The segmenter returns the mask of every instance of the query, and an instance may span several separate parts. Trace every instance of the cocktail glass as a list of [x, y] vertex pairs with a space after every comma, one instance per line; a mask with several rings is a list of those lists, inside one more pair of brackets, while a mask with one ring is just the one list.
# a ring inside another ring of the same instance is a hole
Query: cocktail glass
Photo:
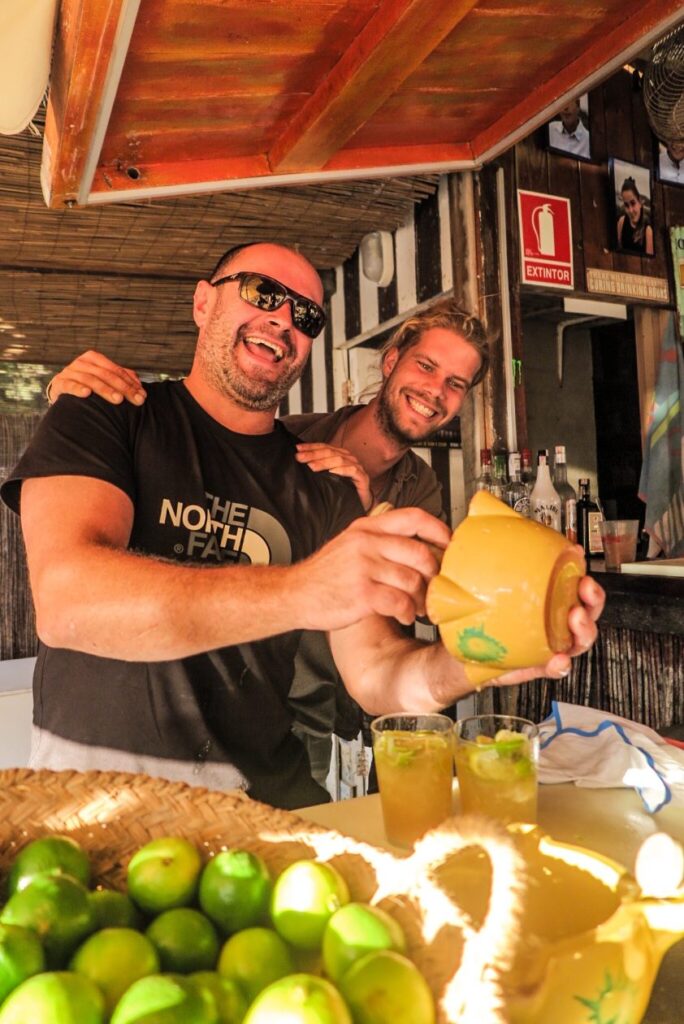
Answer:
[[409, 847], [428, 830], [435, 827], [452, 814], [453, 750], [453, 721], [446, 716], [439, 714], [416, 715], [408, 714], [396, 714], [377, 717], [371, 724], [372, 741], [386, 835], [392, 844], [402, 847]]
[[455, 760], [462, 813], [487, 815], [504, 823], [519, 822], [536, 822], [538, 781], [539, 735], [537, 726], [532, 722], [522, 718], [500, 715], [483, 715], [465, 718], [454, 724], [455, 746]]

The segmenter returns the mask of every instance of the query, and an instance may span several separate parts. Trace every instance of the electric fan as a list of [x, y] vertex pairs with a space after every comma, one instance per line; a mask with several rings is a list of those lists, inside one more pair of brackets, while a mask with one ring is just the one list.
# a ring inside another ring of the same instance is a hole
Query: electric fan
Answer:
[[684, 142], [684, 25], [668, 34], [654, 46], [652, 57], [644, 71], [642, 83], [643, 97], [648, 118], [654, 133], [663, 143]]

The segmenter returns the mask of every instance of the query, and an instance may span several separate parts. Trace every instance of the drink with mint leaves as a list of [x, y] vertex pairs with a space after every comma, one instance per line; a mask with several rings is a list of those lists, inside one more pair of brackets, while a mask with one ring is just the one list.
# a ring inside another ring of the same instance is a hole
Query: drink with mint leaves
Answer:
[[464, 719], [455, 723], [455, 759], [462, 813], [486, 815], [506, 824], [513, 822], [536, 822], [537, 808], [539, 738], [537, 725], [525, 719], [500, 715], [482, 715]]
[[453, 748], [453, 722], [447, 716], [439, 714], [423, 715], [398, 714], [381, 716], [371, 723], [374, 755], [386, 835], [391, 844], [408, 848], [428, 830], [435, 827], [452, 814]]

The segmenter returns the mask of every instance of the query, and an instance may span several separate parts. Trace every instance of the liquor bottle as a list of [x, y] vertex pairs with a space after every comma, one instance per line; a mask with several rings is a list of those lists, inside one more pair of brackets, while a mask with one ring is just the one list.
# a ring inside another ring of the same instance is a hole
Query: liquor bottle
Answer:
[[560, 497], [552, 482], [548, 462], [548, 452], [545, 448], [538, 451], [537, 477], [530, 495], [530, 517], [547, 526], [560, 531], [560, 508], [561, 502]]
[[600, 531], [600, 524], [605, 518], [601, 507], [598, 501], [592, 498], [590, 491], [590, 480], [582, 477], [579, 481], [580, 495], [577, 501], [577, 541], [582, 547], [587, 558], [598, 558], [603, 556], [603, 544]]
[[510, 480], [504, 492], [504, 499], [509, 506], [519, 513], [525, 516], [529, 516], [529, 493], [527, 488], [521, 478], [521, 456], [519, 452], [512, 452], [509, 456], [509, 470]]
[[566, 450], [564, 445], [556, 445], [555, 450], [553, 483], [561, 499], [561, 532], [574, 543], [577, 539], [576, 528], [576, 507], [577, 493], [567, 480]]
[[492, 481], [491, 454], [491, 450], [487, 448], [480, 450], [480, 464], [481, 472], [475, 483], [476, 491], [482, 490], [491, 491]]
[[535, 477], [532, 465], [532, 456], [530, 448], [523, 448], [521, 454], [522, 463], [521, 470], [521, 479], [527, 488], [529, 495], [534, 485]]
[[504, 495], [507, 484], [506, 463], [506, 456], [503, 454], [495, 454], [493, 457], [493, 469], [491, 489], [491, 493], [500, 500], [504, 500]]

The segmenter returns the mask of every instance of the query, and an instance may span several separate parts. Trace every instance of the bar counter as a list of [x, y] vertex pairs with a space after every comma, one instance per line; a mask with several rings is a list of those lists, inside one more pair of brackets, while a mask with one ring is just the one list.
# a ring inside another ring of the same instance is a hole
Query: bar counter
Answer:
[[591, 574], [604, 589], [607, 596], [606, 607], [601, 620], [602, 625], [618, 628], [684, 636], [684, 576], [671, 576], [609, 572], [604, 571], [602, 562], [597, 561], [591, 568]]
[[[539, 825], [559, 841], [592, 849], [616, 860], [633, 872], [637, 852], [643, 840], [657, 831], [665, 831], [678, 841], [684, 844], [684, 795], [675, 792], [671, 803], [653, 816], [646, 812], [637, 793], [630, 789], [583, 789], [571, 784], [541, 785], [539, 796]], [[306, 819], [400, 854], [406, 854], [388, 843], [384, 834], [379, 796], [375, 795], [302, 809], [296, 812]], [[666, 954], [657, 977], [643, 1024], [681, 1024], [684, 969], [684, 941], [680, 941]], [[454, 782], [454, 813], [459, 813], [458, 784]], [[684, 750], [680, 756], [684, 763]]]

